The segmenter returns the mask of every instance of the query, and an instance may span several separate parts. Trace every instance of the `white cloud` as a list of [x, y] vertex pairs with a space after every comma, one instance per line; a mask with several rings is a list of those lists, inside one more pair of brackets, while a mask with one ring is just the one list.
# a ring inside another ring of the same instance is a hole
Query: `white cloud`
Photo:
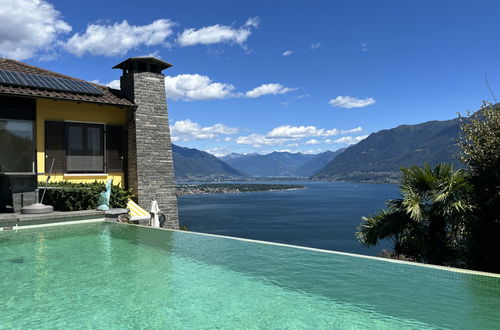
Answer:
[[235, 87], [231, 84], [227, 83], [215, 82], [207, 76], [196, 74], [182, 74], [175, 76], [165, 76], [165, 85], [168, 98], [173, 100], [194, 101], [217, 99], [223, 99], [231, 97], [244, 97], [255, 98], [266, 95], [270, 95], [283, 94], [295, 90], [295, 88], [288, 88], [280, 84], [264, 84], [245, 93], [235, 92]]
[[244, 144], [251, 145], [256, 148], [264, 146], [279, 145], [285, 143], [290, 140], [288, 139], [270, 138], [264, 135], [260, 134], [251, 134], [247, 136], [240, 136], [236, 139], [236, 143], [239, 144]]
[[304, 154], [317, 154], [323, 151], [322, 147], [317, 149], [313, 149], [305, 150], [298, 151]]
[[[326, 137], [344, 134], [348, 132], [358, 132], [363, 129], [360, 127], [348, 130], [340, 130], [335, 128], [329, 129], [318, 128], [314, 126], [299, 126], [283, 125], [273, 129], [266, 134], [253, 134], [238, 137], [236, 141], [237, 144], [247, 144], [256, 147], [268, 146], [285, 144], [290, 147], [299, 145], [298, 143], [301, 139], [312, 138], [303, 143], [307, 145], [313, 145], [323, 143], [315, 138], [313, 137]], [[324, 143], [335, 143], [331, 140], [327, 140]], [[334, 142], [338, 144], [342, 142]]]
[[322, 143], [319, 140], [315, 139], [311, 139], [305, 142], [306, 145], [314, 145]]
[[20, 60], [31, 58], [43, 52], [50, 52], [55, 44], [57, 43], [57, 39], [60, 35], [71, 31], [71, 26], [62, 20], [60, 12], [55, 9], [51, 4], [43, 0], [0, 0], [0, 56], [3, 56]]
[[321, 45], [321, 43], [319, 42], [312, 42], [310, 46], [310, 49], [313, 50], [318, 49]]
[[300, 126], [282, 125], [271, 130], [267, 135], [268, 137], [275, 138], [301, 138], [315, 136], [320, 136], [324, 133], [325, 129], [319, 129], [314, 126]]
[[173, 142], [181, 141], [188, 142], [186, 141], [205, 139], [213, 139], [218, 137], [222, 135], [233, 135], [238, 133], [238, 128], [230, 127], [226, 125], [219, 123], [212, 126], [203, 127], [199, 124], [187, 119], [185, 120], [177, 121], [171, 127], [171, 134]]
[[237, 138], [236, 143], [239, 144], [246, 144], [251, 145], [255, 147], [259, 147], [265, 145], [270, 145], [272, 144], [268, 142], [265, 136], [260, 134], [251, 134], [247, 136], [241, 136]]
[[335, 128], [329, 129], [318, 128], [315, 126], [300, 126], [282, 125], [271, 130], [267, 135], [268, 137], [277, 138], [294, 138], [317, 137], [325, 137], [362, 131], [362, 127], [358, 127], [353, 129], [345, 130], [340, 130]]
[[357, 143], [362, 140], [368, 137], [368, 135], [363, 135], [361, 136], [355, 136], [357, 137], [349, 136], [345, 136], [335, 140], [332, 140], [328, 139], [323, 142], [328, 143], [330, 144], [333, 143], [346, 144], [351, 145]]
[[328, 102], [331, 106], [345, 108], [359, 108], [368, 106], [373, 104], [377, 101], [375, 99], [371, 98], [360, 99], [358, 98], [347, 96], [338, 96], [334, 99], [332, 99]]
[[123, 55], [129, 51], [140, 46], [153, 46], [166, 44], [166, 38], [173, 33], [172, 27], [176, 24], [167, 19], [157, 19], [150, 24], [139, 26], [131, 25], [125, 20], [120, 23], [116, 23], [112, 25], [105, 25], [93, 24], [89, 25], [84, 34], [76, 33], [64, 44], [67, 51], [78, 56], [82, 56], [86, 53], [94, 55], [112, 56]]
[[120, 89], [120, 80], [113, 80], [109, 82], [105, 85], [107, 86], [114, 89]]
[[291, 91], [296, 90], [296, 88], [288, 88], [280, 84], [274, 83], [270, 83], [272, 84], [264, 84], [253, 89], [245, 93], [246, 97], [254, 98], [259, 97], [264, 95], [268, 95], [273, 94], [271, 95], [283, 94], [287, 93]]
[[300, 99], [309, 97], [311, 95], [307, 94], [300, 94], [302, 95], [298, 95], [296, 98], [296, 99]]
[[366, 52], [369, 50], [367, 43], [363, 42], [365, 43], [361, 43], [361, 51]]
[[154, 57], [158, 59], [161, 59], [161, 56], [159, 50], [154, 50], [154, 51], [147, 53], [142, 54], [137, 56], [138, 57]]
[[245, 24], [245, 26], [249, 26], [251, 27], [258, 28], [260, 24], [260, 18], [256, 16], [257, 17], [253, 17], [249, 18], [248, 19]]
[[246, 24], [239, 28], [235, 28], [231, 26], [217, 24], [215, 25], [203, 27], [199, 29], [189, 28], [191, 29], [186, 29], [177, 37], [177, 42], [181, 47], [192, 46], [199, 44], [207, 45], [219, 43], [235, 43], [241, 46], [243, 45], [252, 33], [252, 29], [257, 28], [260, 22], [258, 16], [247, 20]]
[[94, 83], [100, 85], [109, 87], [115, 89], [120, 89], [120, 80], [113, 80], [107, 83], [103, 83], [97, 79], [89, 81], [92, 83]]
[[216, 157], [222, 157], [232, 152], [226, 147], [216, 147], [214, 148], [213, 148], [206, 149], [202, 150], [213, 155]]
[[358, 133], [363, 131], [363, 128], [360, 126], [357, 127], [352, 129], [345, 130], [341, 130], [341, 134], [347, 134], [354, 133]]
[[188, 101], [199, 100], [222, 99], [231, 96], [234, 89], [233, 85], [225, 83], [213, 82], [209, 77], [197, 74], [183, 74], [172, 77], [170, 76], [165, 76], [165, 84], [167, 95], [167, 97], [176, 100], [183, 100]]
[[283, 52], [282, 55], [283, 56], [289, 56], [293, 54], [293, 51], [291, 50], [287, 50]]

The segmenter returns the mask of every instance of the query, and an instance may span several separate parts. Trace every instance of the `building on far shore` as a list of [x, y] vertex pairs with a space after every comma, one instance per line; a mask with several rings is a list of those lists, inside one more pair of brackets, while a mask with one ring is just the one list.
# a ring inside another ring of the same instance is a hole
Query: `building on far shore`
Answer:
[[120, 90], [88, 82], [10, 59], [0, 58], [0, 212], [18, 212], [21, 207], [35, 202], [35, 191], [37, 183], [45, 180], [53, 162], [51, 181], [83, 182], [106, 181], [112, 178], [114, 184], [131, 188], [136, 195], [139, 205], [147, 209], [152, 198], [157, 200], [162, 211], [166, 216], [166, 227], [178, 228], [178, 218], [172, 154], [163, 71], [172, 65], [152, 57], [137, 57], [128, 59], [113, 67], [122, 70]]

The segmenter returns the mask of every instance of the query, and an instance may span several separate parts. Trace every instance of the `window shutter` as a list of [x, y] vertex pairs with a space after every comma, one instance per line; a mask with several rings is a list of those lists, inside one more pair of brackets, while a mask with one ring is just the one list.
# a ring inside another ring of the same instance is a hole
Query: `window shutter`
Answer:
[[123, 166], [125, 157], [124, 153], [125, 149], [125, 141], [122, 126], [106, 125], [106, 156], [107, 172], [123, 172]]
[[52, 172], [57, 173], [64, 173], [66, 169], [66, 159], [65, 130], [65, 126], [64, 122], [46, 121], [45, 124], [45, 172], [48, 173], [50, 169], [52, 163], [52, 159], [55, 159], [53, 167]]

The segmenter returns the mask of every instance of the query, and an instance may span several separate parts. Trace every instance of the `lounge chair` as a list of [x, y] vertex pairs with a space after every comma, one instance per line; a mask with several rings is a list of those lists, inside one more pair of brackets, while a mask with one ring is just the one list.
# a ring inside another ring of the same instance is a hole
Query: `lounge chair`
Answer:
[[130, 218], [129, 221], [133, 221], [150, 220], [151, 218], [151, 214], [147, 211], [142, 208], [137, 204], [133, 201], [129, 199], [127, 203], [127, 208], [129, 211]]

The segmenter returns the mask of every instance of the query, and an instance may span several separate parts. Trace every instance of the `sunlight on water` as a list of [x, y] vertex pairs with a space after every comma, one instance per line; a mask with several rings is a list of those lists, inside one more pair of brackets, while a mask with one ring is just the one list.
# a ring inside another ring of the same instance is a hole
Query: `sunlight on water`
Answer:
[[1, 274], [0, 328], [168, 328], [281, 328], [285, 329], [356, 328], [395, 329], [436, 328], [492, 328], [500, 323], [500, 279], [366, 259], [178, 232], [173, 232], [115, 224], [95, 223], [24, 230], [0, 233]]

